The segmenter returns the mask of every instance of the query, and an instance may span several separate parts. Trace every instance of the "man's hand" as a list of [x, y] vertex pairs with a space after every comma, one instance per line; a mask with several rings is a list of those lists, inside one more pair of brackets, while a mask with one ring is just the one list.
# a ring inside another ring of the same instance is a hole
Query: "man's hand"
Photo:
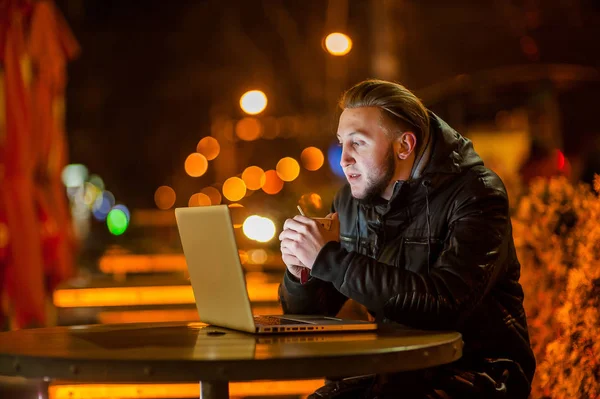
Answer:
[[339, 222], [337, 213], [329, 215], [332, 219], [331, 229], [327, 230], [315, 220], [304, 216], [298, 215], [291, 219], [287, 219], [284, 225], [284, 229], [280, 236], [282, 256], [291, 273], [299, 278], [301, 269], [297, 266], [302, 266], [311, 269], [319, 252], [327, 242], [334, 241], [339, 242]]

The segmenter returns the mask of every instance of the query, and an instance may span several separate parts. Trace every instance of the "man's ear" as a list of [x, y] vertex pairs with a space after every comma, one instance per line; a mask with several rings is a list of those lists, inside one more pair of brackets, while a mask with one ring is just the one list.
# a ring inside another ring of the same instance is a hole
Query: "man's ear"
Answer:
[[416, 135], [412, 132], [408, 131], [402, 133], [396, 140], [396, 156], [400, 159], [404, 160], [408, 158], [415, 149], [416, 148], [417, 140]]

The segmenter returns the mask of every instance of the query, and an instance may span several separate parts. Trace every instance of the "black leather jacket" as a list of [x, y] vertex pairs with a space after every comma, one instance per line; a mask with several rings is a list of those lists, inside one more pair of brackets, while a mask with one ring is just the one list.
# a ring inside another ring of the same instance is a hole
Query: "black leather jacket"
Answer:
[[468, 141], [431, 112], [431, 130], [433, 146], [429, 163], [419, 179], [397, 182], [391, 200], [368, 205], [353, 199], [348, 184], [337, 193], [332, 209], [340, 215], [340, 242], [328, 242], [318, 254], [308, 283], [302, 284], [287, 271], [280, 289], [280, 299], [285, 313], [336, 315], [348, 297], [364, 305], [377, 320], [396, 322], [416, 328], [461, 331], [465, 344], [463, 358], [476, 362], [485, 358], [513, 360], [520, 365], [527, 380], [531, 382], [535, 369], [535, 361], [530, 345], [523, 303], [523, 290], [519, 283], [520, 267], [514, 247], [507, 194], [501, 179], [485, 165]]

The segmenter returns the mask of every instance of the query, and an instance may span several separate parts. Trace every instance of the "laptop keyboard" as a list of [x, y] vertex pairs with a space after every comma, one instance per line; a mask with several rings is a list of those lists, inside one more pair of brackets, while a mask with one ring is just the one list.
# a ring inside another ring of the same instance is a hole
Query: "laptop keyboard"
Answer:
[[260, 315], [258, 316], [254, 316], [255, 323], [262, 325], [288, 325], [307, 324], [311, 323], [304, 323], [300, 321], [290, 320], [285, 319], [278, 317]]

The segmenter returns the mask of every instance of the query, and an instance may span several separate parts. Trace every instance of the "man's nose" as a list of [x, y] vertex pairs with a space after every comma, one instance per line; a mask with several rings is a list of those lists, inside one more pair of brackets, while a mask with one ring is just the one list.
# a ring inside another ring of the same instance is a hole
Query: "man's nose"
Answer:
[[340, 160], [340, 164], [342, 168], [346, 168], [348, 166], [352, 165], [354, 162], [354, 158], [349, 154], [347, 150], [343, 149], [342, 148], [342, 152]]

